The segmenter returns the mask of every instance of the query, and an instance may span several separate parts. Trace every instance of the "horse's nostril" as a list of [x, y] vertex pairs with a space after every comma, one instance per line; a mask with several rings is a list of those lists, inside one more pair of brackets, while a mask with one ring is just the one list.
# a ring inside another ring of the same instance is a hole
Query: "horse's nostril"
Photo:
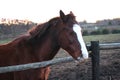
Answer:
[[83, 54], [81, 54], [80, 57], [83, 57]]

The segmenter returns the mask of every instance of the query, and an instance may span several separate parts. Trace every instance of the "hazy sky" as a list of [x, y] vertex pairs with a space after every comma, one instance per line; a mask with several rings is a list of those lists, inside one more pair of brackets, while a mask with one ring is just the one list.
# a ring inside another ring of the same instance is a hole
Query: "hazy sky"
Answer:
[[0, 18], [4, 18], [19, 19], [27, 19], [32, 20], [32, 21], [41, 23], [42, 22], [47, 21], [51, 18], [58, 16], [59, 16], [59, 11], [60, 9], [64, 11], [67, 15], [71, 10], [77, 16], [77, 20], [80, 21], [87, 20], [89, 22], [95, 22], [97, 20], [105, 19], [120, 18], [120, 0], [0, 0]]

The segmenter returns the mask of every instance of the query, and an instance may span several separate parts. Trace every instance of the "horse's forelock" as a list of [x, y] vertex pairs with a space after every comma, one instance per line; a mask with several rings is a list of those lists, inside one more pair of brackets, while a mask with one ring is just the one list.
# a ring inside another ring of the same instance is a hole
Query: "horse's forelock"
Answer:
[[67, 19], [71, 19], [75, 20], [76, 16], [73, 16], [75, 15], [71, 13], [67, 15]]

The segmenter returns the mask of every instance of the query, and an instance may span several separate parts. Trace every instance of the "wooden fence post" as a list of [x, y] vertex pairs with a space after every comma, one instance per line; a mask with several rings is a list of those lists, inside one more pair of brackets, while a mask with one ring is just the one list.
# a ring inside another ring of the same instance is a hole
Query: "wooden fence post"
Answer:
[[92, 80], [99, 80], [100, 72], [100, 67], [99, 62], [100, 64], [100, 59], [99, 55], [100, 51], [99, 48], [100, 50], [99, 41], [91, 41], [91, 47], [92, 55], [91, 53], [92, 65]]

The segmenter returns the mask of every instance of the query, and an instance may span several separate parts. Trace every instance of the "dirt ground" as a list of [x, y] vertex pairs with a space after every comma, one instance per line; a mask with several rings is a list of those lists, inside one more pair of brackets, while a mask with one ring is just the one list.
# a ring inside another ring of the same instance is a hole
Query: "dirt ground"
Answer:
[[[55, 65], [51, 66], [51, 73], [49, 77], [49, 80], [92, 80], [91, 74], [92, 76], [91, 67], [91, 57], [88, 61], [88, 62], [80, 64], [81, 65], [76, 65], [76, 63], [74, 62], [66, 63], [62, 63], [58, 65]], [[120, 80], [120, 49], [117, 49], [113, 50], [101, 50], [100, 53], [100, 80]], [[60, 57], [64, 57], [63, 56], [65, 57], [69, 55], [67, 53], [63, 53], [62, 49], [57, 55], [56, 58]]]

